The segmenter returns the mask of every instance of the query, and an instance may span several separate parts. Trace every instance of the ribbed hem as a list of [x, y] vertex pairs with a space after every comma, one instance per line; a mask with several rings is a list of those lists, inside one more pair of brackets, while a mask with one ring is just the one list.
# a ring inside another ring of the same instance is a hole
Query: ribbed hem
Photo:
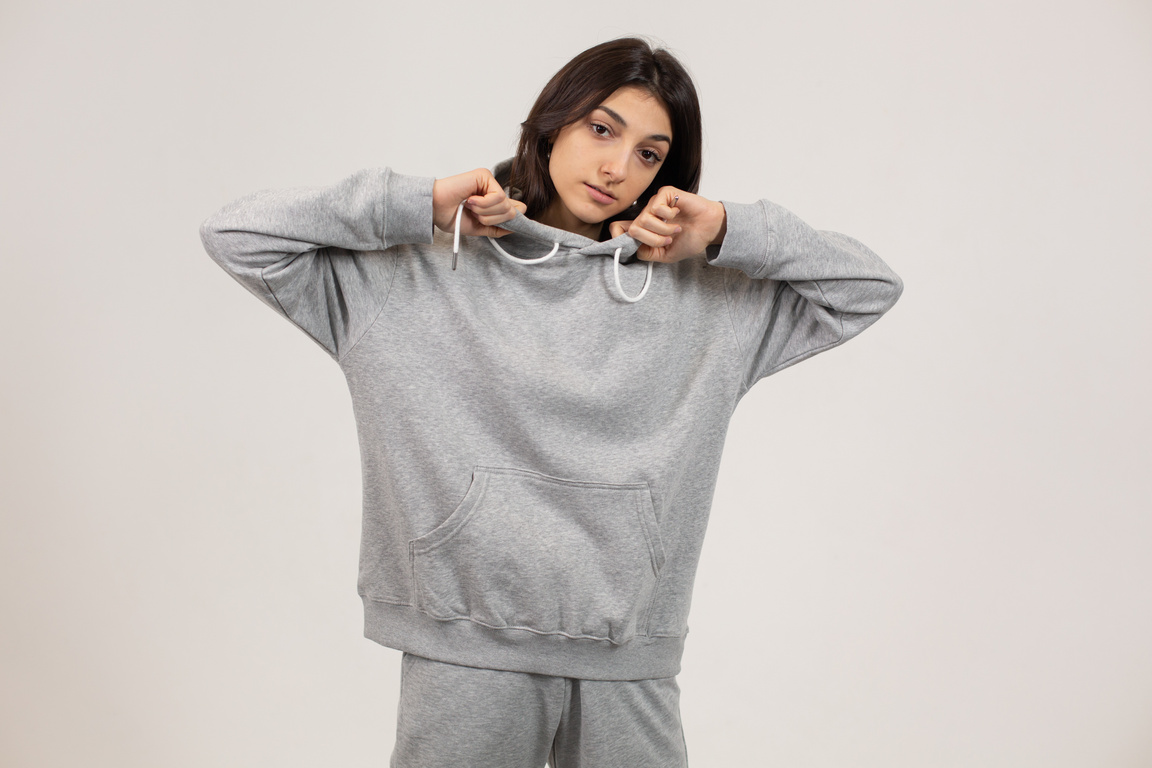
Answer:
[[613, 645], [606, 641], [574, 639], [558, 635], [544, 635], [522, 630], [495, 630], [467, 620], [443, 621], [431, 618], [412, 607], [375, 601], [365, 597], [365, 636], [382, 645], [439, 661], [466, 666], [593, 680], [633, 680], [666, 678], [678, 675], [685, 637], [636, 638], [622, 645]]

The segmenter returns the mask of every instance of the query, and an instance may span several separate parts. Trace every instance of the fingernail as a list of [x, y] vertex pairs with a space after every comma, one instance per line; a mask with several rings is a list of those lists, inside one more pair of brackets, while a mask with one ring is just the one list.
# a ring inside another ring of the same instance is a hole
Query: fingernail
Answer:
[[682, 232], [682, 227], [677, 226], [674, 231], [677, 233], [677, 234]]

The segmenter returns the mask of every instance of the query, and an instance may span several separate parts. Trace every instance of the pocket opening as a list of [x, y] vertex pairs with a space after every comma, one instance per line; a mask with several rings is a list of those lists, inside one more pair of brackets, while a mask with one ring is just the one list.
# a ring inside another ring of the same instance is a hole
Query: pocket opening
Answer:
[[647, 631], [647, 619], [655, 587], [665, 559], [648, 483], [617, 484], [562, 479], [515, 468], [476, 467], [468, 491], [458, 507], [437, 527], [409, 543], [416, 606], [425, 613], [440, 620], [466, 619], [495, 629], [512, 629], [621, 643]]

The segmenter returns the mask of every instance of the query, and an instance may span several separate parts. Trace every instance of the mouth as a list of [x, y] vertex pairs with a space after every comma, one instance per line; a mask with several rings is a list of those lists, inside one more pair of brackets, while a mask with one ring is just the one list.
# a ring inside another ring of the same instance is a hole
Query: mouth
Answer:
[[597, 186], [586, 183], [584, 184], [589, 191], [589, 193], [593, 200], [603, 204], [609, 204], [616, 201], [616, 197]]

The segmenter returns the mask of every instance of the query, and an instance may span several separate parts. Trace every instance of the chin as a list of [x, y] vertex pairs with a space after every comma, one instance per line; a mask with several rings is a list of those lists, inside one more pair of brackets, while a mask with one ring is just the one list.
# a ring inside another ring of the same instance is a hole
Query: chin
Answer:
[[618, 205], [602, 206], [585, 198], [581, 187], [572, 197], [563, 194], [559, 195], [560, 201], [572, 217], [581, 223], [588, 226], [600, 226], [606, 221], [626, 209]]
[[595, 207], [576, 214], [581, 221], [587, 224], [600, 224], [617, 215], [624, 210], [613, 205], [611, 208]]

